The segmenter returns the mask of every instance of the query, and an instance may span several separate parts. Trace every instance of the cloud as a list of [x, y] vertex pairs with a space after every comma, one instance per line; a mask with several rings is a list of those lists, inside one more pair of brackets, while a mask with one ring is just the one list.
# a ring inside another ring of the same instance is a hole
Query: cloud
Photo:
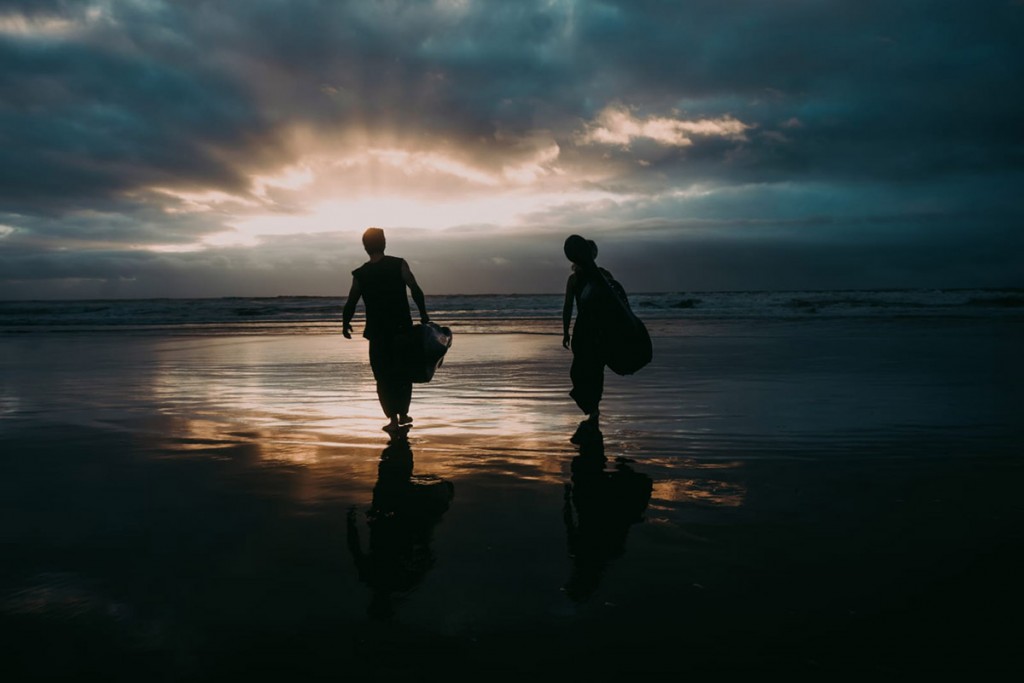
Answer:
[[[1024, 11], [1005, 1], [894, 3], [879, 0], [767, 3], [757, 0], [685, 2], [526, 0], [522, 2], [263, 0], [211, 3], [194, 0], [0, 0], [0, 225], [0, 297], [19, 290], [29, 262], [56, 293], [136, 270], [123, 292], [155, 291], [161, 278], [169, 295], [208, 286], [210, 294], [259, 290], [266, 282], [312, 294], [313, 278], [284, 272], [326, 258], [303, 249], [335, 249], [317, 236], [374, 222], [395, 229], [428, 228], [447, 250], [431, 250], [426, 236], [416, 249], [441, 260], [448, 275], [462, 268], [454, 235], [475, 236], [464, 249], [479, 263], [508, 258], [511, 272], [529, 272], [529, 236], [592, 229], [626, 249], [635, 236], [662, 255], [715, 244], [719, 282], [770, 281], [724, 255], [745, 239], [767, 250], [769, 237], [793, 253], [817, 250], [822, 262], [838, 262], [833, 245], [881, 247], [897, 237], [942, 260], [930, 241], [935, 230], [959, 251], [946, 254], [952, 279], [985, 281], [1008, 260], [1006, 226], [1019, 226], [1024, 213], [1015, 198], [1024, 170], [1024, 131], [1021, 127]], [[494, 287], [484, 272], [466, 273], [466, 287]], [[483, 253], [495, 236], [514, 256]]]
[[616, 104], [603, 109], [594, 122], [588, 124], [579, 138], [583, 144], [606, 144], [627, 146], [636, 139], [648, 139], [662, 145], [674, 147], [686, 147], [692, 145], [694, 137], [718, 137], [733, 140], [746, 140], [745, 132], [754, 126], [742, 122], [730, 116], [725, 116], [715, 119], [688, 120], [669, 117], [655, 117], [637, 118], [627, 106]]

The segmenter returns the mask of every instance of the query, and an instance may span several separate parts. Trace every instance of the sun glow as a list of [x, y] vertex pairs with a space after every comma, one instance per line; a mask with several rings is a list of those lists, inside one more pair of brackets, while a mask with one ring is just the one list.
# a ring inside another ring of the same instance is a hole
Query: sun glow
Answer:
[[206, 237], [203, 243], [213, 246], [258, 244], [260, 236], [312, 234], [352, 231], [357, 233], [370, 225], [436, 230], [469, 226], [508, 227], [526, 224], [530, 216], [571, 204], [602, 202], [621, 198], [599, 190], [569, 193], [512, 193], [473, 197], [445, 199], [428, 199], [389, 195], [327, 200], [314, 205], [305, 214], [269, 214], [242, 218], [232, 224], [234, 230]]
[[400, 145], [357, 143], [348, 147], [336, 141], [315, 149], [314, 141], [295, 134], [293, 162], [273, 170], [265, 169], [251, 174], [245, 190], [238, 192], [154, 187], [150, 190], [178, 201], [163, 210], [169, 213], [207, 215], [222, 227], [190, 245], [164, 244], [147, 247], [150, 251], [168, 253], [221, 248], [256, 247], [273, 237], [360, 232], [370, 225], [432, 231], [455, 229], [496, 230], [543, 227], [569, 214], [577, 216], [635, 200], [635, 195], [598, 188], [602, 175], [579, 169], [572, 172], [559, 166], [561, 147], [545, 133], [520, 141], [497, 140], [510, 151], [502, 164], [487, 164], [446, 148], [407, 148]]

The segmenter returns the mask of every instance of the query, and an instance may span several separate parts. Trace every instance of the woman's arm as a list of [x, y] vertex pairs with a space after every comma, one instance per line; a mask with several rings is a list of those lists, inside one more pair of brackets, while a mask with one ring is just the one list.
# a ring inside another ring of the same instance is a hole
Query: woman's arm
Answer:
[[569, 332], [570, 325], [573, 311], [575, 282], [575, 274], [571, 274], [567, 280], [562, 319], [563, 323], [563, 337], [562, 344], [564, 348], [569, 348], [571, 339]]

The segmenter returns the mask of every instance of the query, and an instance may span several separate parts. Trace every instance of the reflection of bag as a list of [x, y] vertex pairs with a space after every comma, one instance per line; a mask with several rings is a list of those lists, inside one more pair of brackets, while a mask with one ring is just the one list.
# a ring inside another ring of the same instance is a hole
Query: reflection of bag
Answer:
[[630, 375], [641, 369], [651, 361], [653, 356], [652, 343], [645, 325], [632, 311], [624, 290], [619, 283], [606, 274], [602, 279], [607, 283], [603, 331], [605, 362], [612, 371], [620, 375]]
[[436, 370], [442, 365], [444, 356], [452, 343], [452, 334], [450, 329], [429, 322], [424, 324], [413, 325], [406, 356], [409, 381], [416, 383], [430, 382]]

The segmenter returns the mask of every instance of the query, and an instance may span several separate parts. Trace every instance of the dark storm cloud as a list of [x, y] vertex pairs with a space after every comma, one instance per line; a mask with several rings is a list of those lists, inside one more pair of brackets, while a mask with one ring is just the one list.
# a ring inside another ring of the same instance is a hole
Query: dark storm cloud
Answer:
[[76, 242], [83, 243], [94, 242], [126, 245], [164, 245], [190, 242], [207, 233], [223, 227], [217, 216], [198, 215], [182, 212], [169, 214], [167, 210], [172, 203], [160, 196], [150, 196], [147, 201], [139, 198], [101, 203], [92, 201], [92, 208], [54, 215], [50, 212], [14, 214], [0, 212], [0, 224], [18, 228], [2, 243], [8, 246], [15, 244], [34, 244], [40, 247], [60, 248]]
[[[314, 283], [285, 274], [318, 239], [272, 240], [262, 247], [191, 254], [135, 254], [117, 245], [182, 244], [229, 224], [227, 210], [184, 214], [188, 201], [152, 190], [219, 191], [282, 211], [302, 209], [284, 190], [255, 197], [254, 176], [279, 170], [296, 159], [288, 137], [298, 129], [315, 138], [342, 140], [351, 132], [393, 141], [396, 147], [441, 149], [484, 170], [500, 169], [551, 141], [559, 146], [558, 164], [568, 175], [599, 170], [586, 186], [631, 196], [604, 214], [556, 212], [539, 217], [552, 231], [591, 224], [626, 249], [631, 237], [650, 233], [664, 255], [685, 243], [684, 254], [704, 253], [739, 285], [756, 270], [726, 256], [755, 243], [764, 255], [762, 285], [800, 255], [859, 271], [851, 256], [898, 241], [907, 277], [941, 271], [943, 248], [958, 250], [949, 274], [1013, 272], [1004, 250], [1024, 215], [1016, 197], [1024, 161], [1024, 89], [1022, 85], [1024, 5], [1003, 0], [962, 1], [793, 0], [562, 2], [343, 2], [335, 0], [139, 1], [0, 0], [0, 277], [22, 281], [150, 277], [243, 291], [264, 265], [279, 274], [281, 290], [309, 292]], [[661, 118], [685, 121], [733, 119], [748, 127], [741, 136], [695, 135], [684, 145], [639, 137], [626, 144], [601, 143], [583, 135], [609, 107], [621, 107], [640, 122]], [[540, 257], [527, 237], [505, 236], [501, 244], [509, 261]], [[706, 197], [664, 198], [665, 192], [695, 185], [713, 189]], [[466, 281], [488, 287], [483, 270]], [[842, 253], [820, 251], [838, 243], [848, 245]]]
[[[724, 107], [742, 119], [786, 137], [753, 135], [743, 154], [724, 167], [719, 154], [699, 166], [698, 174], [765, 180], [812, 176], [894, 179], [943, 173], [1019, 167], [1021, 163], [1024, 132], [1017, 123], [1024, 103], [1024, 89], [1015, 75], [1024, 58], [1017, 36], [1024, 27], [1024, 8], [1000, 0], [980, 3], [946, 2], [698, 2], [610, 2], [582, 22], [588, 58], [607, 64], [606, 83], [625, 100], [656, 106], [684, 106], [691, 114], [714, 113]], [[682, 159], [704, 161], [699, 154], [683, 152]], [[792, 118], [800, 127], [784, 128]]]
[[134, 188], [161, 185], [239, 189], [246, 184], [230, 161], [258, 152], [259, 114], [240, 87], [220, 75], [157, 60], [141, 53], [108, 51], [103, 46], [65, 41], [0, 39], [0, 145], [0, 199], [7, 210], [51, 213], [104, 201]]
[[554, 68], [528, 46], [550, 44], [550, 19], [527, 6], [476, 11], [461, 18], [431, 11], [426, 3], [362, 3], [250, 0], [236, 3], [0, 3], [0, 13], [17, 8], [34, 20], [64, 19], [76, 29], [66, 36], [0, 34], [0, 143], [0, 200], [8, 210], [61, 211], [137, 188], [159, 185], [245, 191], [247, 170], [289, 161], [275, 147], [275, 135], [284, 128], [306, 124], [330, 133], [353, 126], [465, 140], [483, 139], [484, 152], [516, 144], [494, 138], [499, 126], [523, 130], [534, 124], [530, 109], [570, 76], [564, 68]]
[[[1021, 59], [1022, 8], [1006, 2], [713, 2], [467, 3], [464, 10], [441, 3], [248, 0], [243, 3], [109, 3], [81, 41], [4, 40], [1, 55], [4, 100], [17, 103], [5, 111], [4, 127], [28, 157], [43, 157], [17, 187], [20, 193], [52, 194], [61, 181], [87, 191], [183, 178], [205, 186], [238, 188], [239, 168], [275, 127], [305, 122], [331, 130], [354, 124], [430, 134], [500, 151], [499, 130], [515, 135], [546, 128], [567, 145], [574, 128], [613, 101], [622, 101], [646, 113], [663, 114], [674, 106], [695, 117], [731, 113], [770, 132], [796, 117], [801, 127], [789, 130], [787, 146], [778, 137], [752, 136], [742, 160], [722, 167], [721, 143], [679, 155], [697, 161], [703, 173], [759, 172], [769, 178], [795, 173], [919, 173], [1020, 164], [1022, 132], [1016, 123], [1024, 95], [1016, 75]], [[83, 21], [82, 4], [47, 2], [38, 6]], [[4, 3], [2, 7], [35, 7], [37, 3]], [[43, 169], [60, 173], [40, 179]]]

